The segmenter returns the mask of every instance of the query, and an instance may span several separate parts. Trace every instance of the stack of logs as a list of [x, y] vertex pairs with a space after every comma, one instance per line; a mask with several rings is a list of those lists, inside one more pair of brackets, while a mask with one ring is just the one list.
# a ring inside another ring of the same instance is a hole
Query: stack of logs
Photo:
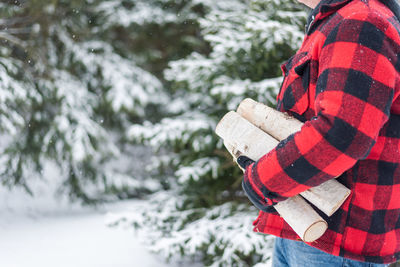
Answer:
[[[216, 133], [224, 140], [224, 144], [235, 160], [241, 155], [245, 155], [251, 159], [256, 161], [277, 146], [279, 142], [285, 139], [290, 135], [300, 130], [303, 124], [299, 121], [285, 114], [268, 107], [251, 99], [246, 99], [241, 102], [236, 112], [232, 111], [226, 114], [219, 123], [216, 128]], [[329, 217], [336, 212], [350, 194], [350, 190], [334, 179], [332, 179], [318, 186], [311, 188], [297, 196], [292, 197], [275, 205], [275, 209], [280, 215], [305, 242], [313, 242], [322, 236], [328, 227], [327, 222], [302, 198], [306, 199]]]

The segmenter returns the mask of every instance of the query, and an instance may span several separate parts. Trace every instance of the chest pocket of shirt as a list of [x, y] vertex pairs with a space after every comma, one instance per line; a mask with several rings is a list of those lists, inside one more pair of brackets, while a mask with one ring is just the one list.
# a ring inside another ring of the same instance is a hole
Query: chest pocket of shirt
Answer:
[[291, 115], [295, 115], [297, 117], [296, 115], [301, 115], [308, 109], [309, 105], [309, 92], [308, 94], [310, 83], [310, 68], [311, 56], [305, 52], [295, 55], [286, 62], [281, 66], [284, 76], [282, 86], [277, 98], [277, 104], [278, 110], [283, 112], [287, 112]]

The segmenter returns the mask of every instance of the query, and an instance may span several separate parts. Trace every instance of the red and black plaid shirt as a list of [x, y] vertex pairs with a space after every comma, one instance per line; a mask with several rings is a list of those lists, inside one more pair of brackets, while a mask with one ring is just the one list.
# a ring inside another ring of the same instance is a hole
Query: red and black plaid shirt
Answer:
[[[248, 167], [243, 180], [243, 187], [250, 198], [265, 206], [285, 199], [340, 175], [337, 180], [353, 191], [342, 207], [331, 218], [319, 213], [330, 224], [327, 232], [319, 239], [310, 245], [331, 254], [361, 261], [380, 263], [391, 263], [400, 258], [400, 75], [400, 23], [389, 9], [377, 0], [323, 0], [313, 11], [313, 20], [310, 24], [301, 48], [282, 68], [285, 77], [278, 98], [278, 110], [287, 112], [305, 122], [301, 130], [280, 143], [276, 148]], [[270, 213], [262, 211], [254, 223], [255, 231], [292, 239], [299, 239], [288, 224], [275, 212]]]

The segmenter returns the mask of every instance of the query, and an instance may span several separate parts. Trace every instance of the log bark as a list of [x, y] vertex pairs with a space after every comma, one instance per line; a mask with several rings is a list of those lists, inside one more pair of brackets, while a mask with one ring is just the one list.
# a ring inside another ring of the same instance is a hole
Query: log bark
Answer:
[[303, 123], [285, 113], [280, 112], [274, 109], [253, 100], [249, 98], [245, 98], [240, 104], [237, 109], [237, 113], [250, 122], [261, 129], [265, 132], [272, 136], [279, 141], [286, 139], [290, 135], [296, 132], [301, 130]]
[[[237, 110], [237, 113], [254, 125], [275, 138], [276, 140], [281, 141], [285, 139], [290, 135], [295, 133], [300, 130], [303, 125], [303, 123], [294, 118], [248, 98], [241, 102]], [[330, 180], [320, 185], [312, 188], [300, 194], [305, 198], [329, 216], [333, 215], [341, 206], [350, 194], [350, 190], [336, 180]]]
[[224, 145], [225, 147], [231, 155], [233, 159], [233, 160], [237, 165], [244, 173], [245, 170], [238, 164], [237, 163], [237, 158], [243, 154], [238, 150], [231, 144], [224, 140]]
[[[243, 118], [235, 112], [231, 111], [223, 117], [217, 126], [216, 133], [224, 140], [224, 144], [235, 159], [242, 154], [243, 154], [256, 161], [267, 152], [273, 149], [277, 145], [278, 141]], [[321, 217], [318, 214], [304, 199], [299, 196], [295, 196], [284, 201], [278, 203], [275, 207], [277, 211], [283, 218], [302, 239], [307, 242], [312, 242], [321, 237], [327, 228], [327, 222]]]

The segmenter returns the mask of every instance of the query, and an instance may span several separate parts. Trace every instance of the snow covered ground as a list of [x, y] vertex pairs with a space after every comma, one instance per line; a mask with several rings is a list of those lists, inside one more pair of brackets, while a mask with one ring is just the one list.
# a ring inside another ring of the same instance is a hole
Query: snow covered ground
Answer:
[[121, 229], [112, 229], [105, 226], [103, 212], [86, 212], [84, 213], [71, 213], [50, 215], [39, 218], [26, 218], [4, 225], [0, 229], [0, 266], [9, 267], [56, 267], [109, 267], [131, 267], [135, 266], [148, 267], [168, 266], [153, 255], [149, 254], [129, 232]]
[[127, 230], [116, 228], [110, 228], [105, 225], [106, 212], [116, 212], [124, 210], [135, 203], [134, 201], [126, 201], [107, 205], [97, 209], [80, 207], [76, 205], [70, 205], [61, 200], [55, 201], [53, 197], [44, 194], [34, 199], [19, 191], [9, 192], [0, 188], [0, 267], [7, 267], [137, 267], [164, 267], [173, 266], [164, 263], [163, 259], [146, 251], [135, 237], [133, 233]]

